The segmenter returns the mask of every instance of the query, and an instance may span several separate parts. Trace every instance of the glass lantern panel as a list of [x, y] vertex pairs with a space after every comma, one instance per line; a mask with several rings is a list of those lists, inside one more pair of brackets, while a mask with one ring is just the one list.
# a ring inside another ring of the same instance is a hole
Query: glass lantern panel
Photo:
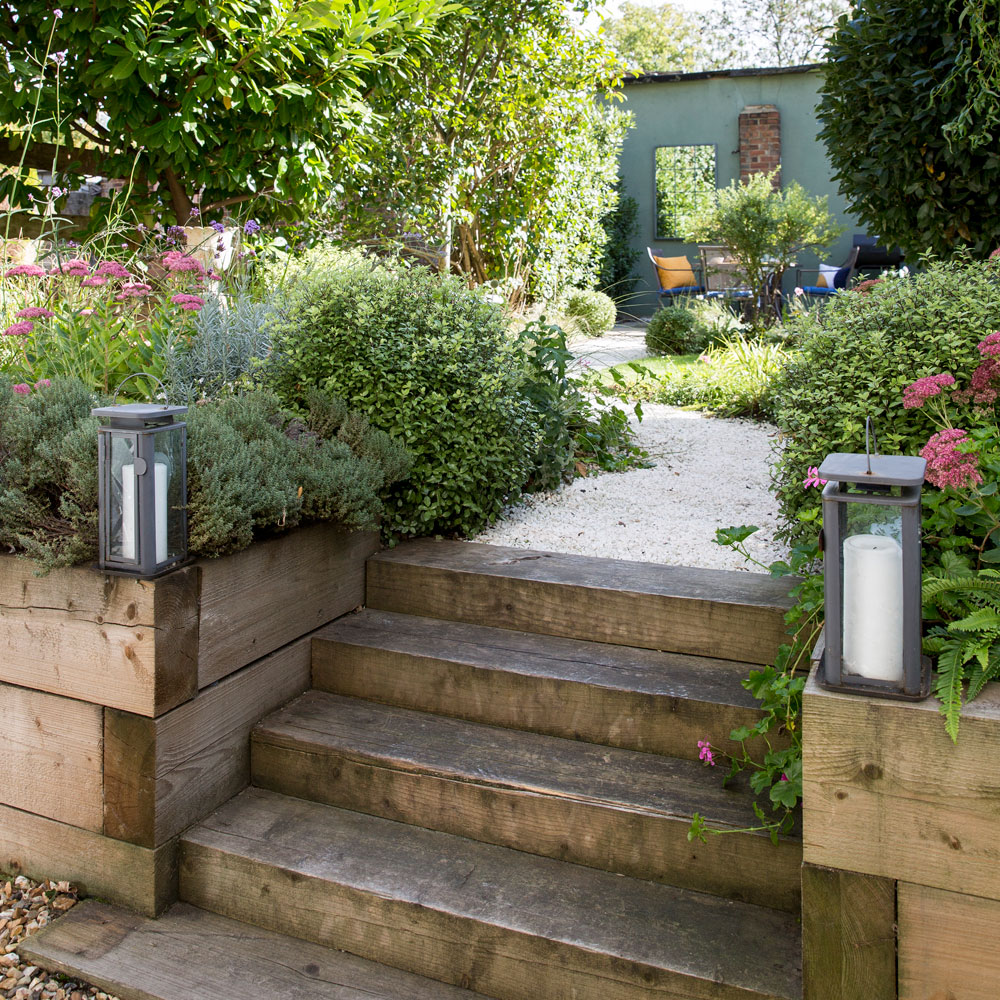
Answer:
[[154, 483], [156, 539], [155, 559], [158, 565], [184, 555], [185, 539], [185, 481], [183, 472], [184, 452], [184, 426], [174, 426], [154, 434]]
[[139, 552], [138, 521], [138, 495], [135, 459], [137, 448], [136, 434], [112, 431], [109, 492], [108, 552], [113, 559], [131, 562], [137, 561]]
[[863, 677], [901, 683], [903, 678], [903, 593], [902, 511], [897, 506], [866, 503], [847, 503], [842, 505], [844, 516], [842, 527], [842, 655], [844, 672]]

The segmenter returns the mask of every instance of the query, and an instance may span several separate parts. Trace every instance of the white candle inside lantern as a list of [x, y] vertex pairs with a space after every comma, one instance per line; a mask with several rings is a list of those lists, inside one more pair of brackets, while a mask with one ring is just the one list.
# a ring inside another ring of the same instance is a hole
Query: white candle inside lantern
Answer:
[[847, 537], [843, 544], [843, 660], [845, 673], [901, 683], [903, 675], [903, 590], [902, 549], [893, 537], [870, 534], [859, 534]]
[[[134, 464], [122, 465], [122, 558], [129, 560], [136, 560], [136, 505], [135, 501], [136, 479]], [[166, 463], [156, 462], [154, 469], [154, 494], [155, 558], [158, 563], [165, 561], [167, 557], [167, 492], [168, 478]]]

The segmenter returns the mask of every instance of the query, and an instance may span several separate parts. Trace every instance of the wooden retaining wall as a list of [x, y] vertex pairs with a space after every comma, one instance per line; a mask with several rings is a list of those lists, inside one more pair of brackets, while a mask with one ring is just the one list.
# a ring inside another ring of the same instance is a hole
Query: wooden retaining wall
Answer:
[[995, 1000], [1000, 996], [1000, 962], [994, 943], [1000, 924], [1000, 686], [992, 683], [964, 712], [957, 746], [946, 735], [936, 699], [913, 703], [832, 693], [819, 687], [813, 670], [804, 694], [803, 928], [805, 1000]]
[[249, 731], [261, 717], [310, 686], [310, 633], [363, 603], [365, 560], [378, 547], [375, 533], [347, 533], [329, 525], [314, 525], [217, 560], [202, 560], [151, 582], [108, 576], [87, 568], [62, 569], [38, 578], [30, 561], [0, 555], [0, 869], [75, 881], [88, 893], [154, 915], [176, 896], [174, 839], [184, 828], [203, 817], [249, 782]]

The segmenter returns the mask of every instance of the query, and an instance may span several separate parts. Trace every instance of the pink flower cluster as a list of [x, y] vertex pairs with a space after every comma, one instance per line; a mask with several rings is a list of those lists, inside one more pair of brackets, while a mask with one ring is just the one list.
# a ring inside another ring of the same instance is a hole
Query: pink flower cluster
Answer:
[[903, 407], [909, 409], [921, 407], [927, 400], [940, 394], [944, 388], [955, 384], [955, 379], [949, 372], [930, 376], [919, 379], [904, 389], [903, 400]]
[[51, 274], [60, 273], [72, 276], [81, 277], [87, 277], [90, 273], [90, 267], [87, 262], [79, 258], [75, 258], [59, 263], [53, 268]]
[[101, 287], [107, 284], [107, 278], [100, 275], [96, 275], [85, 278], [81, 281], [81, 287]]
[[978, 350], [983, 357], [995, 357], [1000, 356], [1000, 331], [995, 331], [987, 336], [984, 340], [979, 343]]
[[34, 330], [34, 323], [28, 321], [12, 324], [3, 331], [3, 336], [8, 337], [19, 337], [26, 336]]
[[952, 487], [956, 489], [971, 488], [982, 482], [982, 477], [978, 469], [978, 461], [976, 453], [959, 451], [959, 446], [970, 441], [966, 431], [955, 428], [948, 428], [933, 434], [919, 454], [927, 461], [927, 480], [939, 488]]
[[716, 764], [712, 748], [710, 742], [698, 740], [697, 744], [699, 751], [699, 760], [703, 761], [709, 766], [715, 766]]
[[124, 266], [115, 261], [104, 261], [99, 263], [96, 270], [96, 274], [109, 278], [118, 279], [131, 279], [132, 275]]
[[22, 309], [15, 314], [17, 318], [24, 319], [52, 318], [55, 314], [51, 311], [42, 307], [30, 306]]
[[45, 277], [47, 273], [40, 265], [33, 264], [25, 264], [17, 265], [9, 269], [5, 272], [4, 276], [9, 278], [18, 276], [35, 277]]
[[819, 476], [818, 467], [809, 467], [807, 470], [807, 476], [803, 483], [803, 488], [818, 487], [823, 486], [827, 484], [827, 480], [821, 479]]
[[987, 406], [993, 403], [997, 398], [998, 393], [993, 383], [1000, 375], [1000, 362], [987, 356], [984, 361], [976, 368], [970, 380], [968, 388], [964, 390], [957, 390], [952, 393], [952, 400], [957, 403], [967, 403], [971, 401], [980, 406]]
[[194, 258], [186, 255], [179, 251], [173, 250], [165, 253], [161, 261], [163, 266], [171, 273], [193, 273], [202, 278], [205, 274], [205, 270], [202, 264]]
[[186, 294], [182, 293], [172, 296], [170, 301], [185, 311], [199, 311], [204, 305], [205, 300], [201, 297], [193, 294]]
[[117, 298], [121, 300], [129, 298], [142, 298], [148, 295], [152, 292], [152, 286], [146, 283], [140, 282], [129, 282], [121, 285], [120, 291]]
[[[32, 387], [26, 383], [17, 383], [12, 388], [13, 392], [20, 395], [27, 395], [31, 393]], [[49, 388], [52, 382], [48, 379], [39, 379], [34, 385], [35, 389]]]

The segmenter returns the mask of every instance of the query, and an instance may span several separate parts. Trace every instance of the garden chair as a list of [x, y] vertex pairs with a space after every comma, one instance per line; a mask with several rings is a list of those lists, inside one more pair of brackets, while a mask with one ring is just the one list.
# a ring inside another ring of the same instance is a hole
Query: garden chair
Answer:
[[[842, 267], [821, 264], [815, 269], [796, 269], [796, 286], [801, 289], [804, 295], [816, 298], [827, 298], [844, 289], [849, 288], [858, 259], [860, 247], [855, 244]], [[818, 276], [813, 284], [803, 284], [803, 274], [813, 274]]]
[[701, 245], [699, 249], [703, 272], [705, 276], [706, 295], [710, 298], [748, 298], [752, 292], [742, 279], [739, 268], [728, 247], [719, 245]]
[[657, 279], [660, 299], [669, 301], [680, 295], [702, 294], [704, 289], [695, 274], [695, 270], [685, 256], [671, 257], [660, 257], [655, 255], [652, 248], [647, 247], [648, 256], [653, 264]]

